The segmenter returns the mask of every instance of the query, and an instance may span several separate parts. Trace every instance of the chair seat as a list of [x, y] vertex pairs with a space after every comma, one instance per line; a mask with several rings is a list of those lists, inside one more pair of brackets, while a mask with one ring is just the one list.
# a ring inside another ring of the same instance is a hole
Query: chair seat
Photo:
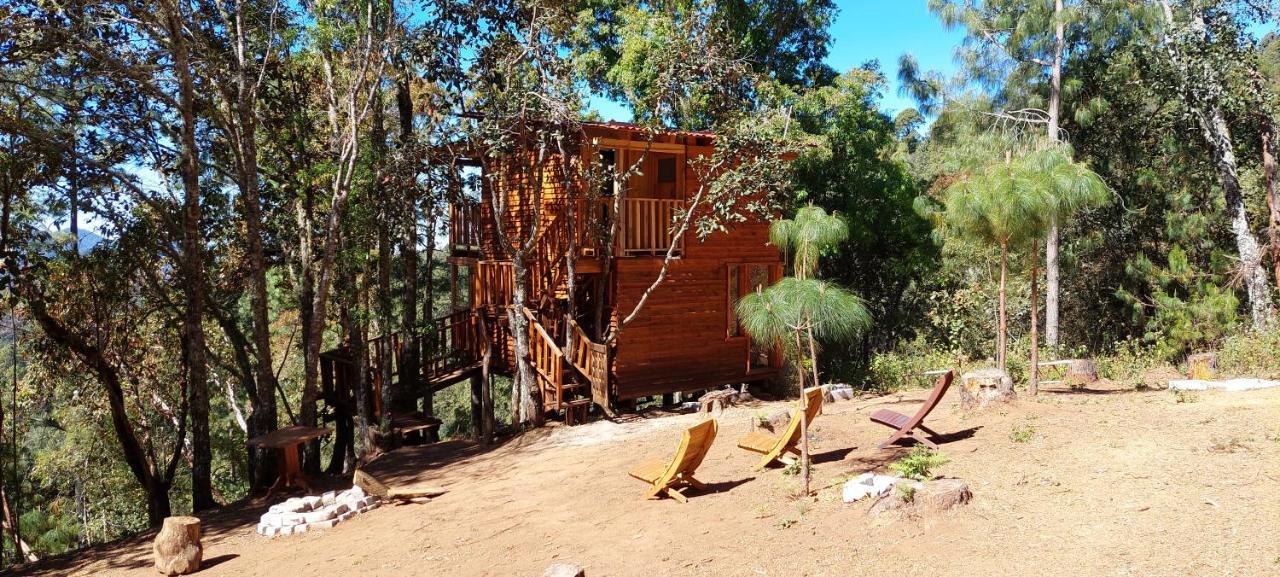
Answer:
[[878, 422], [894, 428], [901, 428], [909, 421], [909, 416], [886, 409], [881, 409], [874, 412], [869, 418], [873, 421]]
[[760, 453], [769, 453], [775, 446], [778, 442], [778, 438], [772, 435], [759, 431], [752, 431], [738, 442], [738, 447], [748, 450]]
[[669, 463], [661, 459], [653, 459], [639, 465], [630, 471], [629, 475], [639, 480], [649, 483], [654, 483], [661, 477], [668, 467]]

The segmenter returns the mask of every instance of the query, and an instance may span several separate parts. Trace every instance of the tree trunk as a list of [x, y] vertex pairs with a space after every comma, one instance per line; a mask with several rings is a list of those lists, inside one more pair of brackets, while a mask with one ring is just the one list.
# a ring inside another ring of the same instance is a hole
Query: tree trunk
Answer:
[[209, 425], [209, 399], [207, 365], [205, 354], [205, 336], [203, 326], [205, 287], [202, 240], [198, 150], [196, 145], [195, 88], [189, 61], [181, 16], [171, 5], [165, 3], [170, 46], [178, 82], [180, 115], [182, 120], [180, 169], [183, 190], [182, 245], [183, 290], [185, 297], [185, 312], [183, 320], [183, 341], [189, 387], [192, 443], [192, 509], [196, 512], [217, 506], [213, 497], [211, 472], [212, 456]]
[[1240, 260], [1240, 268], [1248, 296], [1252, 325], [1255, 330], [1265, 330], [1271, 323], [1273, 315], [1266, 271], [1261, 264], [1262, 258], [1261, 248], [1250, 227], [1247, 213], [1244, 205], [1230, 133], [1222, 112], [1218, 106], [1212, 105], [1206, 110], [1200, 111], [1198, 117], [1203, 134], [1213, 151], [1214, 162], [1218, 169], [1224, 195], [1225, 204], [1235, 238]]
[[[1060, 276], [1059, 253], [1060, 231], [1057, 215], [1053, 213], [1050, 217], [1050, 225], [1046, 240], [1046, 321], [1045, 334], [1048, 345], [1052, 348], [1059, 344], [1059, 294]], [[1051, 70], [1047, 136], [1050, 143], [1058, 143], [1060, 136], [1061, 97], [1062, 87], [1062, 69], [1065, 46], [1065, 24], [1063, 20], [1063, 0], [1055, 0], [1054, 13], [1055, 21], [1054, 52]]]
[[[275, 392], [277, 387], [272, 350], [265, 258], [263, 244], [263, 220], [258, 188], [259, 176], [256, 143], [256, 121], [251, 103], [241, 102], [239, 107], [241, 160], [240, 191], [246, 227], [247, 254], [249, 262], [250, 299], [253, 339], [257, 358], [253, 413], [251, 417], [250, 435], [266, 434], [279, 428]], [[270, 479], [274, 477], [274, 451], [250, 449], [257, 479]]]
[[1262, 151], [1265, 191], [1269, 215], [1268, 231], [1269, 235], [1270, 253], [1274, 271], [1273, 279], [1280, 284], [1280, 195], [1275, 184], [1276, 164], [1274, 153], [1275, 139], [1275, 130], [1269, 114], [1264, 111], [1260, 114], [1262, 131]]
[[[414, 394], [419, 390], [420, 362], [420, 352], [423, 344], [417, 320], [419, 280], [418, 261], [418, 229], [417, 206], [419, 198], [416, 169], [409, 174], [410, 180], [398, 183], [406, 189], [400, 192], [404, 202], [403, 210], [404, 222], [399, 247], [403, 272], [401, 331], [404, 336], [404, 354], [400, 370], [401, 388]], [[412, 147], [414, 135], [412, 94], [406, 72], [401, 64], [400, 77], [397, 82], [396, 100], [400, 132], [401, 162], [408, 161], [417, 166]], [[429, 280], [427, 286], [429, 291], [431, 287]]]
[[998, 316], [997, 339], [997, 366], [1003, 371], [1006, 367], [1006, 285], [1007, 263], [1007, 244], [1001, 244], [1001, 265], [998, 292]]
[[509, 325], [515, 344], [514, 354], [516, 367], [512, 399], [513, 412], [518, 418], [512, 425], [518, 425], [527, 422], [537, 426], [542, 425], [542, 415], [539, 386], [529, 362], [530, 345], [529, 340], [529, 320], [524, 314], [526, 291], [526, 276], [525, 255], [518, 251], [512, 259], [515, 280], [513, 291], [513, 305], [508, 312]]
[[[147, 494], [149, 526], [157, 527], [170, 512], [168, 489], [169, 483], [158, 478], [155, 466], [144, 449], [128, 416], [125, 404], [124, 390], [119, 371], [97, 347], [71, 331], [57, 319], [48, 313], [38, 295], [29, 294], [26, 300], [33, 317], [50, 340], [74, 354], [87, 367], [93, 372], [106, 391], [112, 425], [126, 463], [135, 479]], [[165, 474], [170, 477], [182, 449], [185, 432], [185, 413], [180, 421], [178, 435], [174, 442], [175, 449]]]
[[1032, 263], [1030, 274], [1030, 314], [1031, 318], [1030, 337], [1031, 342], [1029, 374], [1029, 393], [1033, 396], [1038, 395], [1038, 364], [1039, 360], [1038, 353], [1038, 274], [1037, 247], [1033, 246], [1030, 252]]

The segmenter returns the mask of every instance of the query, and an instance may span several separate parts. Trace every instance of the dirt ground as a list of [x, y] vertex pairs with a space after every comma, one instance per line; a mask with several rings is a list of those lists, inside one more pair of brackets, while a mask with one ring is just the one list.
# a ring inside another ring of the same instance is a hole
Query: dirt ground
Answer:
[[[290, 577], [356, 575], [538, 576], [554, 561], [584, 565], [588, 576], [825, 576], [866, 575], [975, 576], [984, 575], [1227, 576], [1280, 575], [1280, 389], [1233, 393], [1203, 392], [1177, 399], [1171, 392], [1099, 386], [1090, 390], [1044, 392], [1039, 398], [973, 414], [961, 413], [951, 392], [928, 422], [948, 437], [941, 450], [950, 460], [938, 473], [968, 481], [975, 497], [968, 506], [926, 518], [870, 517], [867, 503], [841, 504], [838, 481], [854, 474], [882, 468], [907, 450], [874, 448], [889, 432], [866, 417], [879, 406], [911, 413], [926, 391], [828, 404], [813, 426], [816, 499], [793, 499], [798, 480], [776, 468], [754, 474], [755, 455], [734, 446], [757, 416], [781, 410], [781, 402], [731, 408], [719, 416], [721, 432], [697, 476], [711, 487], [684, 503], [642, 500], [643, 484], [625, 474], [638, 461], [671, 454], [680, 428], [698, 422], [699, 415], [680, 415], [554, 428], [519, 438], [486, 452], [472, 445], [449, 443], [401, 450], [379, 466], [392, 479], [416, 478], [448, 487], [448, 493], [429, 502], [382, 507], [328, 530], [272, 539], [254, 534], [253, 525], [263, 506], [237, 508], [208, 519], [205, 546], [207, 577], [273, 575]], [[151, 576], [149, 534], [40, 565], [36, 574]], [[1029, 441], [1014, 441], [1013, 430], [1031, 431]]]

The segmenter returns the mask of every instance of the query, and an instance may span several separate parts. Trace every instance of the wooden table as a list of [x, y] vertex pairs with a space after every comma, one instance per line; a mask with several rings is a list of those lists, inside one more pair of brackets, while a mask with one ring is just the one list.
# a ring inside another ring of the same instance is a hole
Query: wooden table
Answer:
[[245, 444], [251, 447], [276, 450], [279, 456], [278, 463], [280, 470], [277, 482], [267, 491], [267, 497], [277, 490], [293, 486], [298, 486], [310, 493], [311, 487], [306, 476], [301, 469], [298, 451], [301, 445], [332, 433], [332, 429], [293, 425], [248, 440]]

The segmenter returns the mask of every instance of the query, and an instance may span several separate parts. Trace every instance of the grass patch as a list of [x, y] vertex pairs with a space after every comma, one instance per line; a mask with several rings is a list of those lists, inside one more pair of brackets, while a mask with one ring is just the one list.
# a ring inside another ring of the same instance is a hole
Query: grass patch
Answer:
[[1180, 389], [1173, 389], [1172, 391], [1174, 400], [1176, 404], [1194, 403], [1199, 401], [1199, 397], [1196, 393]]
[[1014, 427], [1011, 431], [1010, 436], [1011, 441], [1018, 443], [1026, 443], [1030, 441], [1035, 437], [1036, 429], [1034, 425], [1030, 423], [1024, 423]]

